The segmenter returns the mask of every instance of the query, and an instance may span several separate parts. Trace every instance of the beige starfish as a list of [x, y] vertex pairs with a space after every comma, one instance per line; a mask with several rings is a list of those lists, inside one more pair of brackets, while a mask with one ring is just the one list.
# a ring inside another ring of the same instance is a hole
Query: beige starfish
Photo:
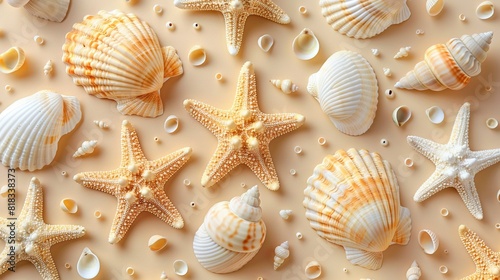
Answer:
[[239, 73], [236, 97], [231, 110], [221, 110], [198, 101], [192, 100], [185, 100], [184, 105], [187, 111], [198, 121], [212, 132], [218, 138], [218, 146], [201, 179], [201, 184], [206, 187], [212, 186], [239, 164], [245, 164], [251, 169], [267, 188], [271, 190], [277, 190], [279, 186], [278, 178], [269, 149], [269, 142], [275, 138], [298, 128], [304, 123], [305, 119], [302, 115], [290, 113], [266, 114], [259, 110], [257, 100], [256, 80], [252, 64], [246, 61]]
[[226, 41], [228, 50], [231, 55], [236, 55], [239, 51], [243, 36], [245, 23], [248, 16], [252, 15], [256, 15], [281, 24], [288, 24], [290, 21], [290, 17], [278, 6], [270, 0], [174, 0], [174, 5], [179, 8], [203, 11], [207, 10], [212, 11], [218, 11], [222, 13], [224, 17], [226, 29]]
[[117, 169], [110, 171], [85, 172], [74, 175], [74, 180], [85, 187], [104, 192], [116, 196], [118, 202], [117, 209], [110, 232], [108, 241], [112, 244], [119, 242], [126, 234], [128, 230], [140, 213], [146, 211], [152, 213], [163, 221], [175, 228], [183, 228], [184, 222], [178, 211], [168, 198], [164, 190], [164, 185], [168, 179], [184, 165], [190, 157], [191, 151], [189, 147], [178, 150], [157, 160], [148, 161], [142, 151], [136, 131], [126, 119], [122, 124], [121, 137], [121, 164]]
[[18, 262], [26, 260], [32, 262], [44, 280], [55, 280], [60, 279], [58, 271], [51, 254], [50, 247], [55, 244], [81, 237], [85, 234], [85, 230], [82, 226], [74, 225], [50, 225], [45, 223], [43, 219], [43, 195], [42, 188], [38, 179], [33, 177], [28, 188], [24, 205], [17, 220], [13, 219], [0, 218], [0, 238], [4, 240], [6, 244], [4, 249], [0, 254], [0, 274], [10, 271], [15, 271], [15, 267]]
[[500, 252], [495, 252], [485, 245], [484, 241], [479, 238], [476, 233], [473, 232], [464, 225], [460, 225], [458, 230], [460, 238], [467, 251], [472, 258], [476, 266], [476, 273], [461, 279], [464, 280], [489, 280], [500, 279]]

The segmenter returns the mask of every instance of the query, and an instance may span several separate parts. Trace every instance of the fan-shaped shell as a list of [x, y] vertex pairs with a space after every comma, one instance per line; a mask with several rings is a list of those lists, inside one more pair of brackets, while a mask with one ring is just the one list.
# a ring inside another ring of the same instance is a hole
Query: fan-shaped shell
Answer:
[[360, 39], [370, 38], [382, 32], [392, 25], [401, 23], [409, 18], [411, 14], [405, 0], [319, 0], [322, 14], [333, 29], [349, 37]]
[[361, 150], [350, 149], [347, 151], [339, 150], [333, 155], [326, 156], [321, 164], [316, 167], [312, 176], [308, 178], [303, 204], [306, 209], [306, 217], [317, 234], [328, 241], [344, 247], [347, 259], [354, 264], [371, 269], [379, 269], [382, 264], [382, 253], [390, 244], [407, 244], [410, 238], [411, 224], [409, 209], [400, 206], [399, 189], [395, 175], [389, 163], [381, 158], [379, 154]]
[[446, 89], [459, 90], [466, 86], [469, 82], [471, 77], [479, 75], [481, 71], [481, 64], [486, 58], [487, 52], [493, 36], [493, 32], [487, 32], [471, 35], [464, 35], [460, 38], [452, 38], [445, 44], [437, 44], [432, 46], [427, 49], [424, 56], [424, 60], [417, 63], [413, 70], [409, 72], [399, 81], [395, 85], [395, 87], [408, 89], [440, 91]]
[[55, 157], [58, 146], [58, 142], [61, 137], [73, 130], [81, 118], [81, 114], [79, 101], [75, 97], [62, 95], [50, 91], [42, 90], [30, 96], [20, 99], [13, 103], [0, 114], [0, 153], [2, 164], [14, 168], [32, 171], [43, 167], [51, 163]]
[[378, 87], [375, 74], [369, 63], [360, 54], [350, 51], [338, 51], [328, 58], [318, 72], [310, 76], [307, 88], [308, 92], [318, 100], [322, 109], [329, 117], [335, 126], [342, 132], [351, 135], [360, 135], [366, 132], [372, 124], [376, 114], [378, 99]]
[[58, 22], [62, 22], [66, 16], [69, 8], [70, 0], [7, 0], [7, 3], [14, 7], [24, 7], [29, 13], [40, 18], [52, 21]]
[[182, 64], [174, 47], [161, 47], [155, 33], [147, 23], [138, 19], [134, 14], [125, 14], [116, 10], [110, 12], [101, 11], [95, 16], [85, 16], [83, 22], [74, 24], [72, 31], [66, 34], [66, 41], [63, 47], [63, 55], [62, 60], [67, 64], [66, 71], [73, 79], [74, 83], [84, 87], [86, 92], [99, 98], [111, 99], [117, 101], [117, 108], [122, 114], [155, 117], [163, 114], [163, 107], [160, 95], [160, 90], [164, 82], [169, 78], [183, 73]]

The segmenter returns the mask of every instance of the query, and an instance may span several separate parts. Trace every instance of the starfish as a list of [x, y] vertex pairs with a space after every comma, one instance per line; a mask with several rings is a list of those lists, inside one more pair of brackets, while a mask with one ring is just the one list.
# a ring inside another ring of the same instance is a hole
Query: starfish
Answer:
[[269, 190], [277, 190], [279, 186], [279, 180], [272, 159], [269, 148], [270, 141], [275, 138], [298, 128], [304, 123], [305, 119], [302, 115], [289, 113], [265, 114], [259, 110], [257, 100], [256, 80], [253, 66], [250, 62], [246, 62], [241, 69], [238, 79], [236, 97], [231, 110], [222, 110], [195, 100], [185, 100], [184, 105], [190, 115], [211, 131], [218, 138], [218, 146], [207, 167], [201, 179], [201, 184], [205, 187], [212, 186], [239, 164], [246, 164]]
[[4, 240], [6, 244], [5, 248], [0, 254], [0, 275], [8, 270], [15, 271], [15, 266], [18, 262], [26, 260], [32, 262], [44, 280], [55, 280], [60, 279], [58, 271], [51, 254], [50, 249], [51, 245], [81, 237], [86, 233], [84, 227], [76, 225], [50, 225], [45, 223], [43, 219], [43, 195], [42, 188], [38, 179], [34, 177], [30, 181], [24, 205], [18, 218], [12, 219], [0, 218], [0, 238]]
[[461, 279], [464, 280], [487, 280], [500, 279], [500, 252], [495, 252], [485, 245], [484, 241], [479, 238], [476, 233], [473, 232], [464, 225], [460, 225], [458, 230], [460, 238], [467, 251], [472, 258], [476, 266], [476, 273]]
[[409, 145], [429, 159], [436, 165], [436, 169], [432, 175], [427, 179], [417, 191], [414, 196], [415, 202], [420, 202], [430, 197], [436, 193], [446, 188], [451, 187], [456, 189], [464, 202], [470, 213], [477, 219], [481, 220], [483, 216], [481, 204], [475, 187], [474, 180], [475, 174], [484, 169], [500, 161], [500, 149], [473, 151], [469, 150], [468, 131], [470, 112], [470, 104], [466, 102], [460, 109], [456, 118], [448, 144], [440, 144], [427, 139], [415, 136], [408, 136], [407, 139]]
[[248, 16], [252, 15], [256, 15], [281, 24], [286, 24], [290, 23], [290, 17], [278, 6], [270, 0], [174, 0], [174, 5], [179, 8], [206, 11], [218, 11], [222, 13], [224, 17], [226, 28], [226, 41], [228, 50], [231, 55], [236, 55], [239, 51], [243, 37], [245, 23]]
[[169, 199], [164, 190], [164, 185], [168, 179], [182, 167], [190, 157], [191, 151], [189, 147], [178, 150], [168, 155], [152, 161], [148, 161], [142, 151], [136, 131], [128, 121], [124, 120], [122, 124], [121, 135], [121, 163], [117, 169], [110, 171], [83, 172], [75, 175], [73, 179], [78, 183], [88, 188], [104, 192], [116, 196], [118, 202], [117, 209], [111, 228], [108, 241], [112, 244], [119, 242], [126, 234], [128, 230], [140, 213], [146, 211], [153, 214], [174, 228], [182, 228], [185, 224], [179, 212]]

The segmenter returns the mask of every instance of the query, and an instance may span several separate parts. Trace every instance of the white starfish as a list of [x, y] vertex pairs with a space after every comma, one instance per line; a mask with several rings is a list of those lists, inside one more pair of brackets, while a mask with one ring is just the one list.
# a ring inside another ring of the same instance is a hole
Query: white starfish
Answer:
[[414, 196], [415, 202], [421, 202], [438, 192], [446, 188], [451, 187], [456, 189], [464, 202], [470, 213], [477, 219], [481, 220], [483, 216], [481, 204], [474, 183], [474, 176], [480, 171], [500, 161], [500, 149], [496, 149], [477, 151], [473, 151], [469, 150], [468, 131], [470, 112], [470, 104], [466, 102], [460, 109], [456, 117], [450, 138], [447, 144], [440, 144], [427, 139], [415, 136], [408, 136], [407, 141], [414, 149], [428, 158], [436, 165], [436, 169], [432, 175], [427, 179], [417, 191]]

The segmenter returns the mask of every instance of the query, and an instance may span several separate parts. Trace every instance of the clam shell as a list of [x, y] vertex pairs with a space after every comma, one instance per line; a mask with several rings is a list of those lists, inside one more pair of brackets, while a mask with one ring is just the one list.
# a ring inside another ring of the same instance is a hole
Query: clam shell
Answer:
[[398, 107], [393, 111], [392, 116], [393, 121], [398, 127], [402, 126], [407, 122], [408, 122], [411, 117], [411, 111], [408, 106], [403, 105]]
[[173, 264], [175, 274], [180, 275], [178, 276], [183, 276], [187, 274], [188, 272], [188, 267], [187, 263], [183, 260], [175, 260]]
[[319, 277], [321, 275], [322, 271], [321, 265], [316, 261], [314, 260], [315, 261], [311, 261], [306, 265], [305, 270], [305, 274], [308, 280], [309, 279], [315, 279]]
[[189, 51], [188, 56], [188, 61], [194, 66], [200, 66], [204, 64], [207, 58], [206, 52], [204, 48], [198, 45], [194, 45]]
[[77, 271], [80, 276], [85, 279], [91, 279], [95, 278], [98, 274], [100, 270], [100, 263], [99, 259], [89, 248], [85, 247], [82, 252], [77, 263]]
[[444, 120], [444, 111], [438, 106], [433, 106], [431, 107], [430, 107], [425, 111], [428, 118], [431, 122], [435, 124], [439, 124], [443, 122]]
[[6, 51], [0, 54], [0, 71], [3, 73], [8, 74], [16, 71], [20, 69], [23, 65], [25, 61], [25, 56], [24, 51], [22, 48], [18, 47], [11, 47]]
[[75, 200], [68, 198], [63, 198], [60, 203], [60, 207], [64, 212], [72, 214], [76, 213], [78, 210], [78, 206]]
[[169, 115], [166, 119], [164, 123], [164, 130], [168, 133], [173, 133], [178, 130], [179, 124], [179, 120], [177, 116], [173, 115]]
[[42, 168], [52, 162], [56, 154], [59, 140], [63, 135], [68, 133], [73, 130], [81, 118], [81, 114], [79, 101], [75, 97], [62, 95], [46, 90], [42, 90], [30, 96], [20, 99], [13, 103], [0, 114], [0, 134], [2, 137], [0, 140], [0, 156], [3, 165], [30, 171]]
[[274, 39], [271, 35], [267, 34], [265, 34], [258, 38], [258, 44], [259, 48], [265, 52], [267, 52], [270, 50], [274, 43]]
[[66, 34], [66, 41], [63, 47], [63, 55], [62, 60], [67, 64], [66, 71], [72, 78], [75, 84], [83, 87], [87, 93], [100, 98], [116, 100], [118, 112], [128, 115], [137, 115], [145, 117], [155, 117], [163, 114], [163, 106], [159, 91], [166, 79], [183, 74], [182, 64], [174, 47], [161, 47], [155, 33], [147, 23], [138, 19], [134, 14], [125, 14], [116, 10], [108, 12], [102, 10], [96, 16], [86, 16], [82, 22], [74, 24], [72, 30]]
[[317, 99], [320, 104], [322, 110], [326, 113], [337, 129], [346, 134], [353, 135], [360, 135], [364, 133], [369, 129], [373, 122], [377, 108], [378, 98], [378, 87], [375, 74], [369, 63], [360, 54], [349, 51], [338, 51], [328, 58], [318, 72], [311, 75], [309, 78], [307, 89], [310, 94]]
[[426, 254], [434, 254], [437, 250], [439, 246], [439, 240], [437, 236], [433, 231], [426, 229], [419, 231], [418, 238], [418, 242], [419, 244]]
[[6, 0], [10, 5], [14, 7], [24, 7], [31, 14], [40, 18], [45, 19], [50, 21], [61, 22], [64, 20], [68, 11], [69, 7], [70, 0], [14, 0]]
[[304, 192], [305, 197], [303, 204], [306, 209], [306, 216], [311, 226], [319, 236], [330, 242], [344, 247], [347, 259], [352, 263], [370, 269], [379, 269], [382, 264], [382, 253], [392, 244], [407, 244], [409, 240], [411, 231], [411, 222], [410, 213], [407, 208], [400, 206], [399, 187], [394, 173], [389, 163], [381, 158], [379, 154], [361, 150], [350, 149], [347, 151], [339, 150], [333, 155], [327, 155], [315, 169], [313, 175], [307, 179], [307, 186]]
[[411, 14], [405, 0], [319, 0], [322, 14], [326, 19], [327, 23], [331, 25], [333, 29], [349, 37], [360, 39], [370, 38], [382, 32], [392, 25], [401, 23], [409, 18]]
[[320, 46], [319, 42], [317, 38], [311, 30], [305, 27], [294, 39], [292, 43], [292, 47], [296, 57], [302, 60], [309, 60], [313, 58], [318, 54]]
[[482, 1], [477, 7], [475, 13], [476, 11], [476, 16], [480, 19], [485, 20], [491, 18], [494, 14], [494, 4], [490, 1]]
[[166, 238], [164, 236], [158, 235], [152, 235], [148, 241], [148, 246], [151, 251], [158, 251], [164, 248], [167, 244], [168, 243]]
[[442, 10], [444, 6], [444, 0], [427, 0], [426, 3], [426, 9], [427, 13], [431, 16], [436, 16], [441, 13]]

